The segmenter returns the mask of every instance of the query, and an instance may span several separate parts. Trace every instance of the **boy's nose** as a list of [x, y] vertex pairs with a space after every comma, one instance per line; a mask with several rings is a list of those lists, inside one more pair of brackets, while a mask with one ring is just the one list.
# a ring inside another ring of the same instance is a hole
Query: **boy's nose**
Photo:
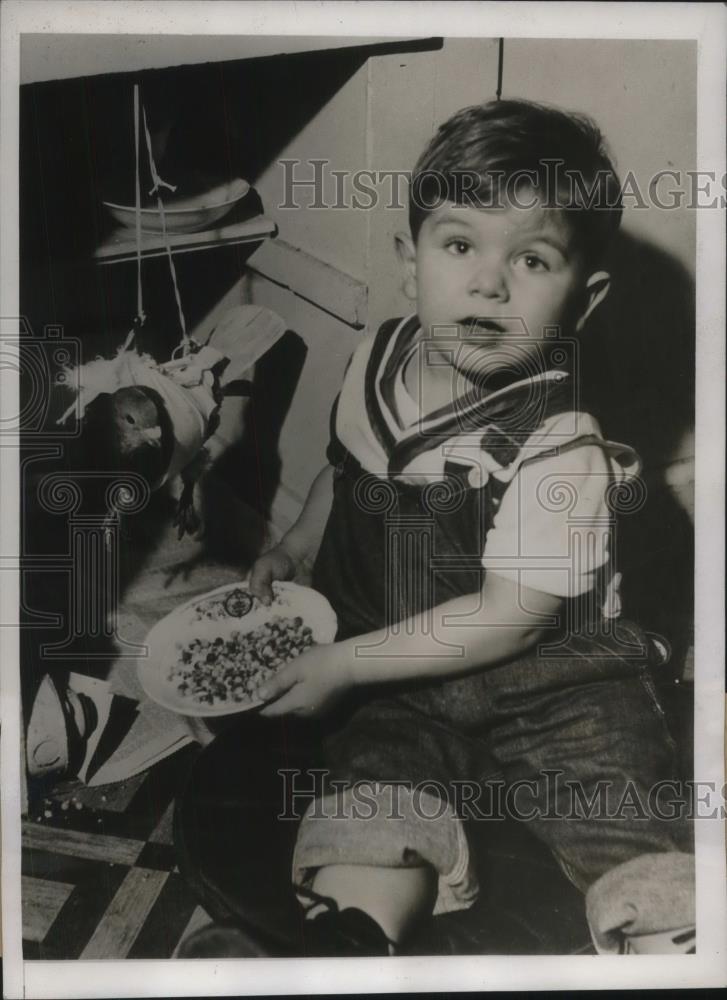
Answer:
[[469, 290], [471, 294], [478, 295], [490, 299], [495, 299], [499, 301], [506, 301], [508, 297], [507, 285], [502, 269], [496, 261], [480, 261], [470, 277]]

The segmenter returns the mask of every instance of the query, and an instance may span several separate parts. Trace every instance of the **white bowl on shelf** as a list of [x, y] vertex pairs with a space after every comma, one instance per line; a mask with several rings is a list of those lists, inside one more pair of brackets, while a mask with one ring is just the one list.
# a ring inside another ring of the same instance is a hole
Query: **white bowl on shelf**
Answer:
[[[190, 233], [202, 231], [210, 227], [230, 212], [232, 208], [246, 196], [250, 189], [250, 184], [240, 177], [201, 194], [188, 198], [167, 198], [163, 191], [162, 198], [164, 205], [164, 221], [168, 233]], [[136, 226], [136, 206], [127, 206], [105, 201], [103, 203], [115, 220], [128, 230], [134, 230]], [[158, 206], [140, 209], [142, 232], [159, 234], [163, 232], [162, 216]]]

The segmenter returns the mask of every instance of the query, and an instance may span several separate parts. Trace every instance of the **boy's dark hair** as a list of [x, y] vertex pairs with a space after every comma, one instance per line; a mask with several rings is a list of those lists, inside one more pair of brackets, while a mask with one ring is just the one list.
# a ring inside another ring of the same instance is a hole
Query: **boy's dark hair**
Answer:
[[588, 117], [523, 100], [500, 100], [461, 109], [440, 127], [420, 157], [413, 171], [408, 216], [414, 241], [426, 217], [443, 200], [478, 208], [511, 205], [526, 185], [535, 189], [544, 206], [564, 210], [589, 264], [599, 260], [620, 223], [622, 211], [620, 183], [598, 127]]

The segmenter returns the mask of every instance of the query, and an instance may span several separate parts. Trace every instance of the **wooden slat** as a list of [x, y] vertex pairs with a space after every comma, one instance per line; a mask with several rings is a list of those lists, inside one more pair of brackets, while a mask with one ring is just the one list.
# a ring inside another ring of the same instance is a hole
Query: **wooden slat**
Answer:
[[23, 938], [30, 941], [42, 942], [61, 908], [73, 890], [73, 885], [63, 882], [49, 881], [28, 876], [21, 876], [22, 923]]
[[174, 802], [171, 802], [160, 819], [157, 825], [149, 838], [149, 842], [168, 845], [173, 845], [173, 828]]
[[133, 865], [144, 845], [143, 841], [99, 834], [85, 833], [27, 822], [22, 823], [22, 845], [27, 850], [39, 850], [76, 857], [127, 865]]
[[26, 860], [24, 874], [48, 881], [64, 881], [74, 886], [73, 891], [46, 934], [36, 953], [36, 958], [54, 960], [78, 959], [83, 948], [90, 938], [129, 870], [128, 866], [111, 864], [63, 855], [56, 855], [43, 851], [34, 851]]
[[168, 873], [140, 868], [134, 868], [129, 871], [80, 957], [86, 959], [124, 958], [132, 946], [168, 877]]
[[252, 254], [247, 262], [247, 267], [347, 323], [356, 329], [365, 326], [367, 319], [368, 290], [366, 284], [301, 249], [294, 247], [280, 238], [265, 243]]

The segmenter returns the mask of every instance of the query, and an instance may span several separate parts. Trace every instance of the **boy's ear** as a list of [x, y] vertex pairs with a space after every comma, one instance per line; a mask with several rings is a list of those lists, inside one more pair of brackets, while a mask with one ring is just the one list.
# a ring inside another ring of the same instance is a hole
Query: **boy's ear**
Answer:
[[416, 250], [414, 242], [409, 234], [404, 232], [397, 232], [394, 237], [396, 250], [402, 269], [404, 277], [403, 288], [404, 294], [411, 300], [415, 300], [417, 295], [416, 270]]
[[576, 323], [576, 331], [580, 332], [588, 318], [598, 305], [604, 300], [608, 293], [610, 288], [611, 278], [609, 273], [604, 271], [598, 271], [591, 275], [588, 279], [585, 286], [586, 300], [586, 304], [585, 309]]

